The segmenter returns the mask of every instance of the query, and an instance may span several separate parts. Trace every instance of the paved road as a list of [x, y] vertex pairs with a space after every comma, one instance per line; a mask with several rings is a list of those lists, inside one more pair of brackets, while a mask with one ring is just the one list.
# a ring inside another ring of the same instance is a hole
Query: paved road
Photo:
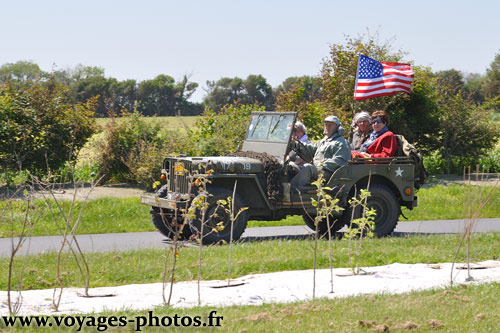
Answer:
[[[122, 251], [149, 248], [163, 248], [166, 246], [165, 237], [158, 232], [139, 232], [135, 233], [96, 234], [88, 235], [81, 235], [77, 236], [78, 242], [81, 248], [86, 252]], [[464, 229], [465, 224], [464, 220], [438, 220], [434, 221], [422, 221], [400, 222], [394, 231], [394, 236], [398, 236], [412, 234], [432, 234], [461, 233]], [[242, 241], [250, 241], [277, 238], [291, 238], [295, 239], [311, 237], [312, 231], [305, 226], [268, 227], [248, 228], [242, 236]], [[57, 251], [62, 243], [62, 236], [46, 236], [44, 237], [33, 237], [25, 242], [19, 254], [34, 254], [46, 252]], [[500, 232], [500, 218], [491, 218], [478, 220], [472, 232]], [[12, 239], [0, 239], [0, 257], [10, 256], [12, 243]], [[16, 237], [13, 240], [17, 241]]]

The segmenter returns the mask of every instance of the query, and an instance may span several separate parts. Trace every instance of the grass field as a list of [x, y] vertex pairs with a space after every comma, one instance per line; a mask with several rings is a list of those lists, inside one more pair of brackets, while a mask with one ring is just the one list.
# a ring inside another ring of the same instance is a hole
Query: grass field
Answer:
[[[157, 123], [161, 124], [162, 128], [170, 130], [175, 130], [187, 128], [194, 128], [197, 120], [201, 118], [201, 116], [172, 116], [168, 117], [140, 117], [147, 122], [152, 123]], [[111, 121], [110, 118], [96, 118], [97, 120], [96, 122], [99, 127], [104, 127], [107, 122]], [[127, 118], [122, 118], [116, 117], [118, 118], [113, 118], [118, 122], [123, 121]]]
[[[127, 232], [154, 231], [149, 212], [149, 206], [141, 205], [138, 197], [134, 198], [103, 198], [89, 201], [83, 211], [77, 234], [83, 234]], [[468, 187], [457, 185], [444, 186], [439, 185], [421, 189], [418, 193], [419, 206], [411, 211], [403, 209], [404, 215], [411, 221], [426, 220], [459, 219], [464, 218], [464, 201], [468, 195]], [[14, 201], [11, 206], [6, 208], [7, 201], [0, 201], [0, 211], [4, 211], [2, 215], [2, 222], [0, 226], [0, 237], [7, 237], [18, 234], [23, 220], [28, 212], [28, 217], [32, 217], [33, 225], [32, 236], [58, 235], [63, 221], [59, 212], [53, 202], [48, 204], [42, 200], [36, 200], [31, 208], [27, 210], [26, 202]], [[469, 201], [474, 210], [478, 208], [480, 195], [484, 198], [489, 190], [494, 190], [492, 199], [481, 211], [480, 218], [491, 218], [500, 216], [500, 188], [493, 188], [488, 186], [472, 187], [473, 192]], [[279, 221], [249, 221], [248, 227], [298, 225], [304, 225], [301, 216], [292, 216]], [[73, 215], [77, 217], [83, 202], [76, 202]], [[70, 210], [70, 201], [62, 201], [61, 205], [66, 213]], [[404, 223], [404, 219], [400, 218], [400, 223]]]

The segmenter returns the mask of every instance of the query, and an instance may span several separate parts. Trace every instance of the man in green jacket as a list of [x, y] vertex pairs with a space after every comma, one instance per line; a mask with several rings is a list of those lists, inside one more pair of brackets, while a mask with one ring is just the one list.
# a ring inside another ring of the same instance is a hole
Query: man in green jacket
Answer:
[[325, 138], [318, 142], [312, 144], [296, 142], [296, 146], [297, 154], [307, 162], [297, 175], [290, 180], [292, 186], [303, 186], [318, 178], [319, 173], [323, 173], [325, 181], [328, 181], [334, 171], [348, 162], [351, 158], [351, 153], [349, 144], [342, 135], [345, 133], [345, 129], [341, 126], [340, 120], [335, 116], [329, 115], [324, 120], [324, 130]]

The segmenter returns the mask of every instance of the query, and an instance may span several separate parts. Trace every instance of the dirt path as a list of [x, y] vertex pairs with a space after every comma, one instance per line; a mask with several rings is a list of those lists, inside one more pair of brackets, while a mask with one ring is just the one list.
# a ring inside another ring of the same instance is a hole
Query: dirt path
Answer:
[[[123, 198], [135, 197], [139, 198], [142, 194], [147, 194], [147, 192], [130, 184], [107, 184], [103, 186], [98, 186], [92, 189], [92, 188], [88, 186], [76, 187], [76, 197], [75, 194], [75, 188], [67, 188], [54, 190], [54, 194], [57, 199], [71, 200], [75, 196], [76, 200], [85, 200], [86, 196], [90, 200], [106, 197]], [[48, 191], [36, 194], [39, 196], [49, 194]], [[152, 194], [152, 191], [148, 193]]]

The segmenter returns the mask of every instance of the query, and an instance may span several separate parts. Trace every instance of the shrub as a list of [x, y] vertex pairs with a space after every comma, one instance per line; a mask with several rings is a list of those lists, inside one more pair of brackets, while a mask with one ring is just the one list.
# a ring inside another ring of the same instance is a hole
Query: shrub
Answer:
[[153, 188], [153, 184], [158, 180], [161, 172], [162, 162], [165, 157], [162, 152], [161, 148], [157, 143], [140, 140], [131, 149], [124, 163], [128, 168], [129, 171], [128, 176], [128, 180], [140, 184], [145, 188], [149, 190]]
[[499, 173], [500, 171], [500, 150], [493, 150], [485, 156], [477, 159], [470, 157], [458, 157], [456, 156], [452, 158], [450, 163], [444, 159], [440, 151], [435, 151], [424, 157], [424, 165], [427, 171], [431, 174], [444, 174], [448, 173], [455, 174], [463, 174], [464, 167], [471, 167], [473, 173], [476, 169], [476, 165], [478, 165], [480, 172]]
[[73, 161], [80, 149], [95, 130], [95, 121], [93, 117], [96, 103], [96, 99], [90, 99], [85, 103], [72, 104], [67, 98], [65, 88], [55, 84], [48, 84], [42, 85], [35, 83], [21, 90], [17, 90], [8, 85], [0, 86], [0, 161], [7, 170], [21, 170], [25, 169], [36, 174], [46, 173], [50, 170], [57, 170], [64, 165], [66, 161]]
[[230, 105], [224, 107], [217, 113], [212, 110], [205, 110], [202, 118], [196, 124], [200, 131], [196, 139], [193, 151], [187, 153], [194, 155], [201, 155], [206, 156], [213, 155], [217, 156], [227, 154], [236, 151], [244, 139], [250, 115], [252, 111], [264, 111], [264, 107], [256, 105]]
[[122, 182], [135, 181], [135, 177], [131, 173], [128, 160], [132, 156], [136, 156], [138, 151], [140, 150], [139, 146], [145, 143], [149, 143], [161, 145], [161, 140], [159, 135], [160, 129], [159, 123], [147, 122], [136, 112], [130, 115], [125, 115], [124, 121], [118, 121], [114, 118], [107, 122], [104, 128], [103, 140], [99, 142], [97, 159], [99, 164], [100, 173], [104, 176], [103, 181], [118, 181]]

